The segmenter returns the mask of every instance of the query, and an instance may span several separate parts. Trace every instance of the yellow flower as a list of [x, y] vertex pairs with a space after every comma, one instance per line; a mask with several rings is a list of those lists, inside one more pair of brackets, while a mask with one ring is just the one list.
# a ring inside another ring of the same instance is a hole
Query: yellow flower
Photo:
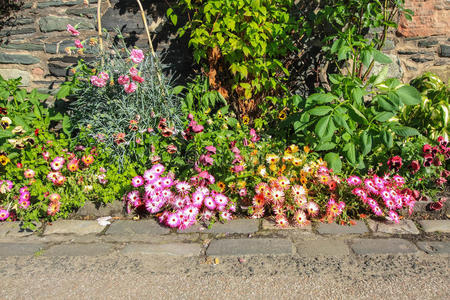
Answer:
[[222, 119], [223, 117], [223, 115], [221, 111], [218, 111], [217, 113], [217, 117], [218, 119]]
[[11, 119], [7, 117], [2, 117], [0, 123], [2, 128], [5, 129], [9, 128], [12, 123]]
[[211, 112], [211, 108], [209, 106], [208, 108], [205, 112], [205, 114], [209, 114]]
[[241, 181], [238, 182], [237, 185], [238, 188], [241, 189], [246, 187], [246, 182], [241, 180]]
[[308, 146], [304, 146], [304, 148], [303, 148], [305, 153], [308, 154], [310, 151], [310, 147]]
[[304, 185], [307, 183], [307, 178], [303, 176], [300, 178], [300, 182], [303, 186]]
[[252, 156], [253, 156], [257, 155], [258, 151], [259, 150], [254, 149], [256, 150], [254, 150], [249, 154]]
[[287, 149], [286, 152], [294, 154], [292, 153], [295, 153], [299, 151], [299, 150], [298, 146], [293, 144], [294, 145], [290, 145]]
[[10, 160], [7, 156], [3, 155], [0, 155], [0, 163], [4, 166], [11, 161]]
[[90, 38], [89, 42], [90, 46], [93, 46], [97, 44], [97, 39], [95, 38]]
[[292, 160], [292, 164], [297, 167], [301, 166], [303, 164], [303, 160], [299, 158], [295, 158]]
[[273, 154], [270, 154], [266, 155], [266, 161], [270, 164], [274, 164], [278, 162], [279, 161], [279, 157], [277, 155]]
[[276, 172], [277, 171], [277, 167], [276, 164], [270, 164], [269, 168], [272, 172]]
[[279, 119], [282, 120], [286, 119], [287, 115], [285, 111], [284, 110], [280, 112], [278, 116]]
[[266, 168], [262, 165], [260, 167], [259, 165], [257, 172], [260, 176], [265, 177], [267, 176], [267, 172]]
[[224, 183], [220, 181], [217, 183], [217, 184], [219, 188], [221, 191], [222, 193], [224, 191], [226, 187], [225, 183]]
[[284, 163], [285, 162], [287, 162], [285, 161], [289, 162], [293, 160], [294, 159], [294, 155], [293, 157], [292, 155], [287, 153], [287, 154], [284, 155], [282, 159]]
[[250, 118], [246, 115], [245, 114], [242, 118], [242, 122], [244, 125], [248, 125], [250, 121]]

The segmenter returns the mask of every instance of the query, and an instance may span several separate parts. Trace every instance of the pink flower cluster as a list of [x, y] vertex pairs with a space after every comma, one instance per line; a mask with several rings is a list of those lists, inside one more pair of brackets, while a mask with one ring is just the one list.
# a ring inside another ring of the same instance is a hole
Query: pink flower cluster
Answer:
[[194, 117], [190, 112], [188, 115], [188, 118], [190, 121], [187, 128], [183, 131], [183, 138], [186, 140], [190, 140], [193, 138], [193, 134], [191, 133], [201, 133], [204, 129], [204, 127], [196, 122], [194, 119]]
[[[124, 196], [128, 212], [133, 208], [145, 207], [148, 212], [152, 214], [159, 214], [159, 222], [172, 228], [185, 229], [196, 223], [198, 218], [204, 221], [210, 221], [218, 213], [221, 220], [230, 220], [235, 209], [235, 205], [224, 195], [208, 188], [210, 182], [201, 177], [207, 174], [200, 174], [191, 178], [191, 183], [184, 181], [175, 180], [175, 176], [172, 172], [164, 175], [165, 167], [161, 164], [156, 164], [150, 169], [144, 172], [143, 176], [135, 176], [131, 181], [132, 186], [136, 189]], [[144, 187], [142, 193], [136, 188]]]
[[30, 194], [29, 190], [27, 186], [23, 186], [25, 187], [20, 188], [19, 193], [19, 198], [18, 203], [20, 208], [25, 209], [27, 209], [30, 205]]
[[244, 165], [245, 164], [244, 159], [241, 155], [241, 152], [239, 148], [237, 147], [236, 146], [237, 141], [232, 141], [230, 144], [230, 149], [231, 151], [234, 155], [234, 159], [232, 162], [233, 166], [231, 167], [231, 171], [234, 173], [239, 174], [239, 173], [244, 171], [245, 168]]
[[97, 77], [94, 75], [90, 77], [91, 84], [97, 87], [102, 87], [106, 86], [107, 83], [110, 78], [108, 74], [104, 72], [100, 72]]
[[[134, 67], [133, 67], [129, 69], [129, 75], [120, 75], [118, 79], [118, 83], [123, 86], [126, 93], [129, 94], [134, 92], [137, 88], [138, 87], [136, 83], [142, 83], [146, 80], [138, 75], [138, 70]], [[130, 81], [130, 77], [131, 75], [131, 79]]]
[[391, 178], [388, 174], [382, 178], [375, 175], [365, 179], [364, 182], [357, 176], [352, 176], [347, 179], [348, 185], [354, 187], [352, 193], [358, 197], [361, 201], [369, 206], [375, 215], [380, 216], [386, 215], [384, 211], [388, 211], [386, 218], [396, 223], [399, 223], [399, 217], [396, 211], [404, 207], [409, 209], [411, 214], [415, 203], [414, 193], [410, 189], [402, 188], [405, 182], [404, 178], [398, 175], [395, 175]]

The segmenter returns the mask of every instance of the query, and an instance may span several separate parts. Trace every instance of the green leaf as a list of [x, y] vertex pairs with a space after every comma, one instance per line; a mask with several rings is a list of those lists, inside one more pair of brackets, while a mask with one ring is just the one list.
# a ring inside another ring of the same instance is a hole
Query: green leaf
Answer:
[[370, 136], [367, 132], [363, 132], [362, 136], [361, 137], [363, 146], [362, 144], [363, 151], [362, 152], [363, 155], [367, 155], [372, 149], [372, 136]]
[[416, 105], [420, 103], [421, 101], [421, 96], [419, 92], [413, 87], [408, 85], [404, 85], [395, 91], [395, 92], [400, 98], [403, 103], [407, 105]]
[[314, 105], [318, 105], [331, 102], [338, 98], [334, 95], [329, 93], [316, 93], [309, 96], [306, 101], [306, 106], [307, 108]]
[[321, 139], [330, 135], [332, 133], [329, 131], [334, 131], [334, 127], [335, 128], [331, 117], [333, 116], [329, 115], [321, 118], [316, 125], [315, 130], [316, 135]]
[[318, 106], [308, 111], [309, 113], [310, 114], [316, 116], [321, 116], [325, 115], [329, 112], [333, 110], [330, 106]]
[[341, 171], [342, 167], [342, 163], [341, 159], [337, 153], [331, 152], [329, 153], [328, 153], [324, 156], [324, 160], [327, 162], [327, 166], [335, 172], [338, 173]]
[[356, 108], [352, 105], [350, 103], [349, 108], [350, 108], [348, 113], [351, 118], [358, 123], [367, 124], [368, 124], [368, 121], [364, 115]]
[[372, 83], [373, 85], [377, 85], [384, 81], [386, 78], [388, 74], [389, 68], [388, 66], [384, 66], [382, 70], [376, 75], [373, 78]]
[[391, 129], [398, 135], [404, 137], [406, 137], [420, 135], [419, 131], [416, 129], [411, 127], [405, 126], [396, 126]]
[[374, 119], [380, 122], [385, 122], [392, 118], [392, 117], [396, 115], [394, 113], [385, 111], [386, 112], [382, 112], [378, 113], [374, 118], [376, 118]]
[[387, 131], [383, 131], [381, 134], [381, 137], [383, 142], [386, 146], [389, 149], [393, 147], [393, 139], [392, 135], [388, 132]]
[[388, 64], [392, 63], [392, 60], [387, 56], [378, 50], [374, 49], [373, 52], [373, 59], [377, 62], [383, 64]]
[[357, 105], [361, 105], [363, 101], [363, 99], [364, 93], [362, 89], [358, 87], [354, 87], [351, 92], [351, 96], [353, 100]]
[[332, 142], [328, 141], [327, 142], [319, 143], [314, 149], [317, 151], [328, 151], [335, 148], [336, 146], [336, 144]]
[[68, 84], [62, 84], [56, 95], [56, 96], [57, 99], [61, 99], [66, 97], [71, 93], [72, 87]]
[[352, 143], [348, 143], [343, 149], [344, 152], [346, 157], [351, 164], [355, 164], [356, 162], [356, 148], [354, 144]]
[[176, 95], [181, 93], [185, 87], [180, 85], [179, 85], [175, 87], [174, 87], [172, 91], [172, 93]]

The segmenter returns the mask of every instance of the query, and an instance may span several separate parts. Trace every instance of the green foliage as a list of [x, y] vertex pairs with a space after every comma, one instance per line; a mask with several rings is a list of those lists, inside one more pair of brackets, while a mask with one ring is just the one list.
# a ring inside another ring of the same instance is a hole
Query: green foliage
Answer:
[[343, 73], [350, 74], [364, 80], [368, 79], [375, 62], [382, 64], [386, 64], [391, 63], [391, 59], [381, 52], [389, 29], [397, 28], [396, 18], [399, 12], [408, 19], [411, 20], [412, 11], [404, 8], [404, 0], [331, 0], [325, 1], [324, 7], [317, 11], [317, 14], [312, 24], [308, 24], [310, 33], [324, 26], [332, 32], [324, 38], [325, 45], [323, 49], [327, 54], [329, 59], [340, 69], [343, 65], [347, 69], [341, 69]]
[[428, 72], [412, 80], [410, 84], [417, 89], [418, 89], [421, 94], [421, 102], [417, 105], [404, 107], [400, 116], [400, 122], [405, 125], [419, 129], [422, 134], [432, 139], [436, 139], [440, 136], [442, 136], [447, 140], [449, 139], [450, 129], [449, 124], [450, 100], [450, 87], [444, 84], [440, 78], [434, 74]]
[[43, 103], [50, 95], [38, 93], [36, 88], [29, 93], [24, 89], [19, 88], [21, 78], [8, 80], [4, 80], [0, 75], [0, 105], [2, 112], [2, 126], [0, 129], [0, 152], [7, 154], [10, 159], [16, 157], [25, 146], [35, 144], [35, 135], [40, 131], [48, 131], [52, 122], [69, 121], [62, 114], [57, 112], [54, 108], [47, 108]]
[[[189, 44], [194, 50], [194, 57], [197, 62], [201, 62], [207, 69], [210, 81], [215, 89], [224, 88], [232, 99], [241, 101], [260, 98], [263, 93], [272, 93], [281, 87], [284, 78], [288, 75], [288, 71], [282, 63], [281, 59], [289, 51], [294, 49], [292, 40], [288, 35], [298, 27], [298, 23], [289, 11], [293, 4], [293, 0], [205, 0], [199, 1], [181, 0], [180, 5], [187, 9], [190, 14], [190, 21], [180, 31], [181, 35], [190, 30], [190, 39]], [[234, 102], [234, 106], [241, 114], [246, 114], [250, 110]], [[172, 18], [174, 13], [170, 9], [167, 14]], [[215, 76], [217, 71], [221, 72], [220, 76]]]
[[297, 119], [292, 122], [295, 133], [302, 138], [317, 151], [329, 152], [324, 159], [340, 171], [342, 155], [351, 166], [363, 169], [368, 167], [366, 163], [370, 154], [385, 149], [391, 149], [395, 140], [419, 134], [417, 130], [411, 127], [401, 125], [397, 118], [403, 107], [420, 103], [420, 94], [412, 87], [401, 84], [398, 79], [389, 79], [385, 80], [378, 75], [372, 76], [365, 85], [360, 79], [341, 75], [330, 75], [331, 89], [329, 93], [323, 92], [312, 94], [306, 99], [304, 111], [297, 114]]
[[[160, 121], [164, 120], [165, 127], [171, 132], [170, 136], [180, 131], [182, 126], [180, 92], [182, 87], [172, 87], [172, 77], [161, 72], [161, 63], [158, 58], [151, 55], [146, 55], [145, 59], [137, 65], [127, 58], [131, 54], [123, 42], [118, 49], [112, 45], [110, 51], [102, 53], [94, 46], [91, 51], [97, 51], [97, 60], [90, 62], [80, 60], [75, 68], [76, 72], [71, 81], [64, 84], [59, 91], [58, 97], [64, 97], [70, 94], [75, 100], [70, 104], [71, 120], [76, 125], [79, 132], [78, 138], [81, 143], [99, 143], [103, 144], [111, 159], [118, 162], [123, 166], [126, 160], [132, 160], [143, 161], [145, 156], [146, 161], [150, 154], [150, 145], [154, 144], [161, 136], [158, 132], [158, 127], [161, 131]], [[129, 81], [137, 85], [137, 90], [127, 93], [118, 80], [120, 76], [129, 76]], [[96, 86], [91, 83], [92, 76], [98, 75], [102, 72], [108, 74], [109, 78], [105, 86], [101, 87]], [[137, 69], [138, 75], [145, 80], [141, 83], [135, 82], [130, 73], [131, 68]]]

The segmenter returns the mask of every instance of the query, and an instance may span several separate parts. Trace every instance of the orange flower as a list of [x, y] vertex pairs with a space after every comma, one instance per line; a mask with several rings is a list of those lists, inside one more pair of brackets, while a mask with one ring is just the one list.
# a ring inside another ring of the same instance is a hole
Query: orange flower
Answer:
[[302, 176], [301, 175], [300, 182], [303, 186], [304, 185], [308, 182], [307, 181], [306, 177]]
[[79, 167], [78, 162], [80, 162], [76, 159], [72, 159], [69, 163], [68, 161], [67, 167], [69, 171], [73, 172], [77, 171]]
[[88, 166], [94, 162], [94, 157], [91, 155], [86, 155], [88, 156], [83, 156], [82, 159], [83, 163], [87, 166]]
[[225, 190], [226, 186], [223, 182], [219, 181], [217, 184], [219, 188], [222, 192]]
[[303, 148], [305, 153], [308, 154], [310, 151], [310, 147], [308, 146], [304, 146], [304, 148]]

